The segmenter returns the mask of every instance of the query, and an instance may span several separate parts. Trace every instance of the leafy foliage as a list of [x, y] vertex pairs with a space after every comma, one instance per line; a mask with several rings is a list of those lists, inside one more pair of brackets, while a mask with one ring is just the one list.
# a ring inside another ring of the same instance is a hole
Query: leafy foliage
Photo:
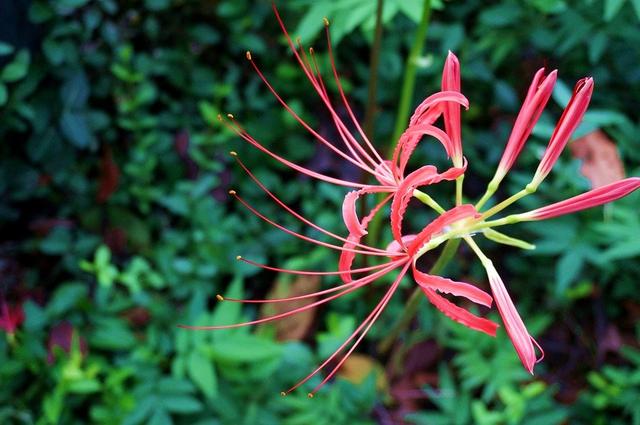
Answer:
[[[217, 125], [217, 114], [232, 112], [265, 143], [284, 156], [337, 175], [353, 175], [354, 171], [311, 144], [301, 128], [279, 107], [242, 59], [248, 49], [291, 105], [321, 131], [330, 134], [329, 121], [286, 52], [268, 2], [147, 0], [138, 2], [107, 0], [14, 0], [0, 3], [0, 278], [0, 301], [22, 306], [24, 318], [16, 333], [0, 337], [0, 423], [91, 424], [366, 424], [389, 418], [417, 423], [544, 424], [568, 422], [638, 423], [637, 328], [640, 300], [637, 289], [638, 194], [609, 207], [525, 228], [516, 235], [537, 244], [532, 256], [505, 250], [493, 254], [524, 310], [532, 313], [533, 331], [548, 350], [542, 373], [533, 378], [523, 371], [503, 332], [494, 340], [447, 323], [429, 309], [421, 311], [420, 324], [389, 359], [389, 365], [427, 340], [435, 346], [432, 363], [422, 368], [437, 374], [437, 381], [418, 383], [428, 398], [407, 410], [394, 395], [410, 366], [401, 362], [398, 374], [388, 370], [387, 385], [379, 385], [373, 372], [360, 383], [341, 375], [310, 401], [305, 393], [322, 379], [318, 377], [285, 398], [278, 396], [334, 350], [371, 308], [374, 295], [350, 296], [319, 312], [312, 327], [316, 337], [280, 342], [272, 326], [216, 332], [192, 332], [177, 328], [177, 324], [220, 324], [258, 317], [261, 311], [214, 301], [217, 293], [238, 297], [266, 293], [277, 277], [235, 261], [235, 255], [292, 268], [334, 270], [336, 258], [325, 250], [300, 245], [231, 203], [225, 193], [233, 187], [259, 209], [297, 230], [300, 224], [280, 213], [233, 163], [226, 153], [233, 148], [268, 186], [321, 226], [343, 232], [337, 207], [345, 193], [332, 187], [314, 186], [240, 143], [232, 133]], [[458, 52], [471, 109], [463, 114], [465, 152], [471, 165], [467, 193], [480, 195], [499, 157], [531, 74], [540, 65], [560, 68], [561, 80], [550, 112], [545, 114], [499, 197], [516, 192], [531, 175], [569, 90], [567, 83], [589, 73], [597, 80], [593, 105], [578, 132], [602, 129], [615, 141], [628, 174], [638, 175], [640, 124], [637, 120], [640, 66], [640, 1], [505, 0], [491, 3], [475, 1], [435, 2], [426, 50], [419, 62], [416, 102], [439, 87], [437, 75], [448, 49]], [[366, 100], [369, 52], [373, 38], [375, 2], [359, 0], [299, 1], [278, 4], [288, 25], [307, 42], [314, 41], [321, 64], [328, 60], [321, 40], [322, 16], [331, 19], [337, 59], [347, 93], [360, 117]], [[423, 2], [385, 0], [375, 138], [380, 147], [388, 146], [405, 59]], [[532, 206], [565, 198], [588, 188], [575, 160], [566, 155], [538, 195], [526, 199]], [[405, 298], [396, 297], [360, 349], [376, 357], [375, 346], [403, 309]], [[447, 272], [480, 280], [482, 275], [464, 250]], [[444, 156], [437, 146], [425, 143], [416, 156], [437, 164]], [[605, 341], [605, 329], [614, 329], [633, 350]], [[442, 193], [436, 188], [432, 195], [446, 205]], [[429, 217], [416, 213], [416, 223]]]

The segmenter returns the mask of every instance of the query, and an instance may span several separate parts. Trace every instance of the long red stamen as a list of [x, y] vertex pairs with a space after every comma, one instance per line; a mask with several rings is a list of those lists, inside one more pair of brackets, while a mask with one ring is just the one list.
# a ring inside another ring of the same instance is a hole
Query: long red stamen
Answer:
[[[373, 169], [363, 164], [340, 150], [332, 143], [327, 140], [316, 131], [305, 121], [286, 103], [269, 82], [260, 70], [253, 59], [248, 60], [259, 77], [268, 89], [288, 113], [310, 133], [320, 142], [340, 156], [360, 168], [371, 173], [376, 173]], [[334, 118], [337, 127], [340, 128], [339, 118]], [[331, 108], [330, 112], [337, 117], [335, 111]]]
[[[314, 88], [323, 99], [330, 113], [335, 114], [332, 106], [323, 96], [313, 77], [312, 72], [305, 67], [302, 59], [297, 51], [291, 38], [274, 4], [273, 7], [274, 13], [279, 24], [294, 56], [302, 68]], [[346, 101], [340, 82], [338, 77], [338, 87], [342, 97], [345, 102], [345, 106], [350, 116], [367, 144], [372, 149], [381, 164], [383, 160], [375, 150], [360, 127], [351, 109]], [[332, 59], [332, 66], [335, 71], [335, 66], [333, 63], [333, 56], [331, 50], [331, 45], [329, 42], [329, 52]], [[328, 27], [328, 21], [325, 19], [325, 26]], [[361, 148], [360, 144], [356, 143], [359, 148]], [[375, 160], [371, 162], [375, 164]], [[343, 126], [345, 125], [340, 121]], [[335, 73], [337, 77], [337, 71]]]
[[370, 318], [368, 323], [361, 333], [357, 340], [356, 340], [340, 361], [332, 370], [309, 394], [311, 397], [334, 376], [347, 359], [357, 347], [362, 340], [366, 335], [384, 309], [391, 298], [393, 296], [406, 272], [410, 263], [407, 263], [383, 298], [374, 310], [374, 314]]
[[329, 57], [334, 76], [335, 81], [344, 105], [350, 117], [364, 141], [378, 161], [384, 166], [391, 175], [391, 170], [370, 141], [361, 127], [352, 110], [344, 92], [335, 63], [330, 35], [329, 26], [325, 24], [325, 29], [327, 41]]
[[[279, 205], [292, 215], [304, 223], [325, 234], [343, 242], [352, 242], [315, 224], [298, 213], [278, 198], [277, 196], [267, 189], [265, 185], [253, 174], [239, 158], [235, 152], [232, 152], [232, 155], [247, 174], [257, 185]], [[386, 251], [378, 248], [368, 246], [360, 243], [356, 243], [357, 246], [374, 251], [387, 253]]]
[[250, 304], [255, 304], [274, 303], [295, 301], [305, 299], [312, 298], [342, 290], [356, 286], [359, 287], [367, 284], [388, 273], [402, 263], [406, 262], [408, 259], [402, 259], [394, 262], [388, 263], [387, 267], [383, 269], [362, 278], [327, 289], [315, 292], [292, 297], [263, 299], [240, 299], [223, 297], [224, 301], [236, 302]]
[[[207, 330], [226, 329], [235, 328], [253, 325], [270, 322], [276, 320], [293, 315], [326, 303], [342, 296], [350, 293], [360, 288], [365, 285], [361, 285], [348, 288], [336, 294], [326, 298], [289, 311], [264, 318], [242, 323], [228, 325], [212, 326], [200, 326], [178, 325], [178, 327], [195, 330]], [[409, 262], [407, 262], [407, 266], [404, 268], [408, 267]]]
[[233, 190], [228, 193], [233, 196], [247, 208], [251, 212], [258, 217], [277, 228], [287, 233], [309, 242], [340, 251], [348, 251], [368, 255], [388, 256], [392, 253], [386, 252], [378, 252], [350, 249], [314, 239], [291, 230], [277, 223], [260, 213], [243, 199]]
[[242, 261], [248, 264], [267, 270], [283, 273], [299, 275], [343, 275], [353, 273], [360, 273], [380, 269], [389, 265], [394, 262], [392, 261], [373, 266], [369, 266], [367, 267], [342, 271], [311, 271], [288, 269], [270, 266], [247, 259], [239, 255], [236, 260]]
[[229, 124], [219, 116], [219, 120], [226, 126], [250, 144], [287, 166], [301, 173], [319, 180], [338, 185], [357, 188], [369, 187], [369, 185], [335, 178], [324, 175], [298, 165], [272, 152], [266, 148], [248, 133], [244, 129], [235, 119], [232, 115], [227, 115], [234, 125]]
[[[353, 156], [355, 158], [365, 166], [369, 166], [362, 157], [354, 148], [354, 147], [369, 161], [370, 165], [373, 169], [368, 171], [378, 177], [384, 177], [375, 168], [378, 164], [372, 159], [352, 135], [338, 115], [332, 113], [332, 118], [336, 127], [344, 143], [349, 151]], [[317, 81], [320, 89], [318, 92], [320, 96], [328, 107], [333, 109], [331, 105], [329, 96], [318, 64], [313, 49], [309, 48], [310, 54], [317, 77]], [[303, 50], [303, 60], [307, 61], [306, 55]], [[311, 67], [310, 63], [308, 66]]]

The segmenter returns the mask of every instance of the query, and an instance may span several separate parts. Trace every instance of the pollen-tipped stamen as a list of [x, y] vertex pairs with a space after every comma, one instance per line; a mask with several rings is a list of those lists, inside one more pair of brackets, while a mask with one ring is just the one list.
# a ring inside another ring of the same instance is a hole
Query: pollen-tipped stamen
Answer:
[[329, 248], [340, 251], [347, 251], [359, 254], [382, 256], [389, 256], [394, 253], [386, 252], [369, 251], [357, 250], [343, 247], [317, 240], [301, 234], [289, 229], [277, 223], [265, 216], [254, 208], [238, 195], [235, 193], [231, 194], [252, 213], [261, 219], [275, 227], [291, 235], [308, 242]]
[[[236, 161], [245, 172], [258, 186], [264, 192], [289, 213], [304, 223], [321, 232], [329, 236], [346, 243], [347, 242], [352, 243], [352, 241], [347, 240], [347, 239], [325, 229], [310, 221], [294, 210], [281, 200], [266, 187], [248, 168], [237, 156]], [[354, 243], [356, 246], [373, 251], [380, 252], [386, 252], [386, 251], [378, 248], [372, 247], [359, 243]]]

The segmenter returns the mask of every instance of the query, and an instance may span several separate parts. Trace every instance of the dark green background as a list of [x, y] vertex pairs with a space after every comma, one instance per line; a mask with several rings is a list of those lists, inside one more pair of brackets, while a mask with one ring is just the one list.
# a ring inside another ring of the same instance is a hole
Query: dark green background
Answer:
[[[0, 423], [23, 424], [368, 424], [372, 423], [459, 424], [640, 424], [640, 354], [638, 350], [640, 222], [637, 193], [612, 205], [536, 225], [514, 226], [510, 233], [538, 245], [532, 253], [483, 244], [502, 274], [527, 325], [547, 351], [533, 378], [523, 369], [503, 329], [495, 340], [457, 326], [424, 302], [412, 331], [403, 335], [393, 351], [406, 354], [394, 371], [392, 356], [380, 356], [374, 348], [400, 314], [413, 285], [408, 279], [357, 352], [386, 367], [386, 387], [377, 389], [375, 372], [359, 383], [339, 377], [309, 401], [306, 387], [282, 399], [278, 394], [304, 376], [350, 333], [376, 302], [389, 279], [383, 279], [371, 291], [346, 297], [318, 310], [302, 341], [276, 342], [274, 327], [215, 332], [188, 332], [175, 325], [230, 323], [253, 317], [257, 311], [214, 301], [217, 293], [262, 297], [280, 277], [235, 262], [236, 255], [291, 268], [335, 270], [337, 258], [330, 250], [307, 245], [263, 224], [229, 199], [225, 192], [232, 187], [264, 212], [297, 230], [308, 231], [272, 204], [226, 154], [233, 149], [277, 193], [319, 224], [344, 234], [340, 206], [345, 190], [304, 179], [258, 153], [217, 123], [216, 114], [232, 112], [267, 146], [291, 159], [335, 175], [357, 178], [359, 174], [319, 148], [276, 102], [252, 72], [243, 55], [247, 49], [289, 102], [323, 134], [333, 135], [329, 117], [289, 54], [268, 2], [200, 0], [5, 0], [0, 5], [0, 292], [10, 305], [22, 304], [26, 318], [13, 337], [0, 338]], [[574, 1], [542, 0], [468, 1], [435, 2], [424, 55], [420, 58], [413, 106], [439, 88], [439, 74], [448, 49], [457, 53], [462, 67], [463, 91], [472, 105], [463, 115], [464, 152], [470, 163], [464, 191], [472, 200], [481, 195], [494, 170], [531, 77], [539, 66], [559, 69], [559, 83], [539, 126], [498, 195], [509, 196], [528, 182], [573, 83], [590, 74], [596, 81], [592, 103], [579, 134], [601, 128], [616, 144], [628, 175], [639, 175], [640, 2], [636, 0]], [[359, 117], [364, 114], [376, 2], [367, 0], [277, 2], [287, 25], [326, 60], [321, 17], [329, 17], [343, 83]], [[389, 148], [405, 61], [422, 8], [422, 1], [385, 0], [375, 141], [382, 150]], [[527, 209], [571, 196], [591, 187], [568, 152], [538, 192], [521, 203]], [[461, 250], [445, 274], [486, 285], [483, 270], [468, 250]], [[415, 163], [440, 162], [443, 155], [435, 144], [423, 143], [415, 156]], [[432, 192], [437, 199], [448, 200], [453, 186], [443, 185]]]

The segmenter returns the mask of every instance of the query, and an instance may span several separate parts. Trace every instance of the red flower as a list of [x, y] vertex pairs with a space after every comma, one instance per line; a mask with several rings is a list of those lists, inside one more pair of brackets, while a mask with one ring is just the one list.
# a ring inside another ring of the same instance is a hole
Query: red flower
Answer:
[[[450, 318], [472, 329], [495, 336], [498, 324], [475, 315], [444, 298], [440, 293], [447, 293], [490, 308], [494, 298], [506, 330], [524, 367], [531, 373], [537, 360], [536, 349], [542, 350], [528, 332], [494, 265], [475, 243], [474, 235], [481, 234], [494, 241], [529, 249], [531, 245], [496, 231], [492, 228], [521, 221], [549, 218], [612, 201], [640, 187], [640, 178], [626, 179], [561, 202], [526, 213], [489, 221], [490, 217], [535, 190], [546, 177], [584, 115], [593, 90], [593, 79], [586, 78], [579, 81], [571, 99], [558, 122], [532, 182], [523, 190], [483, 212], [481, 207], [492, 195], [515, 162], [548, 100], [556, 80], [556, 70], [545, 76], [543, 68], [536, 73], [516, 121], [498, 169], [485, 194], [475, 206], [462, 203], [462, 180], [467, 164], [462, 153], [460, 106], [468, 107], [468, 102], [460, 92], [460, 65], [454, 54], [449, 52], [442, 74], [442, 91], [428, 97], [417, 107], [405, 131], [398, 140], [390, 160], [384, 160], [362, 130], [345, 96], [335, 64], [326, 19], [325, 24], [332, 75], [339, 94], [339, 100], [350, 118], [345, 123], [337, 112], [312, 49], [307, 53], [300, 41], [294, 44], [274, 6], [274, 11], [295, 59], [329, 113], [339, 135], [342, 148], [322, 136], [301, 118], [276, 91], [258, 67], [248, 51], [246, 56], [256, 73], [282, 106], [320, 143], [338, 155], [376, 178], [379, 184], [367, 184], [335, 178], [298, 165], [269, 150], [248, 133], [230, 113], [223, 122], [247, 142], [278, 161], [301, 173], [321, 181], [352, 188], [345, 196], [341, 212], [348, 234], [344, 237], [321, 227], [297, 212], [274, 194], [244, 165], [235, 152], [231, 153], [245, 172], [277, 205], [312, 229], [334, 239], [333, 243], [314, 238], [287, 228], [254, 208], [233, 190], [228, 192], [256, 216], [285, 232], [308, 242], [335, 250], [340, 254], [337, 271], [310, 271], [286, 269], [261, 264], [238, 256], [238, 260], [272, 271], [304, 275], [340, 275], [342, 284], [313, 293], [287, 298], [263, 300], [230, 299], [218, 295], [219, 300], [247, 303], [286, 302], [321, 297], [316, 301], [283, 313], [243, 323], [208, 326], [181, 326], [190, 329], [226, 329], [269, 322], [316, 307], [368, 285], [394, 270], [399, 270], [393, 282], [376, 306], [343, 344], [311, 373], [283, 394], [293, 390], [314, 376], [342, 353], [341, 357], [324, 379], [309, 393], [310, 397], [332, 377], [365, 336], [393, 296], [410, 267], [416, 284], [434, 306]], [[486, 270], [493, 297], [475, 286], [422, 272], [415, 266], [419, 258], [446, 241], [462, 237], [478, 256]], [[452, 162], [452, 167], [440, 173], [431, 165], [423, 165], [411, 173], [406, 172], [407, 165], [418, 144], [425, 136], [434, 137], [442, 144]], [[404, 215], [413, 196], [441, 214], [416, 234], [403, 234]], [[372, 219], [383, 211], [390, 201], [389, 227], [394, 240], [384, 249], [363, 243], [362, 239]], [[446, 211], [419, 188], [437, 183], [444, 180], [456, 180], [456, 207]], [[358, 217], [356, 204], [364, 195], [381, 193], [387, 195], [362, 217]], [[352, 268], [356, 255], [369, 256], [376, 264], [368, 267]], [[442, 115], [444, 130], [433, 125]]]

